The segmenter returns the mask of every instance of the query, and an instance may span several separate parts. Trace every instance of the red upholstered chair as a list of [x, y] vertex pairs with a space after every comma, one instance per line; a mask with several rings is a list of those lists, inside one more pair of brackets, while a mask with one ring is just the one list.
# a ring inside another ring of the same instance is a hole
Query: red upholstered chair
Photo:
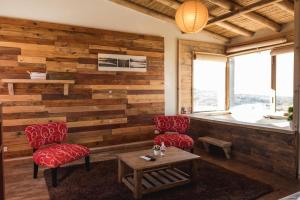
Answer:
[[67, 135], [67, 125], [63, 122], [51, 122], [47, 124], [37, 125], [32, 125], [25, 128], [25, 132], [27, 139], [33, 150], [34, 172], [33, 177], [37, 178], [38, 171], [38, 167], [41, 166], [52, 168], [52, 184], [55, 188], [57, 185], [57, 169], [62, 165], [85, 157], [85, 161], [86, 169], [89, 170], [89, 164], [90, 160], [89, 158], [90, 150], [86, 147], [80, 145], [74, 144], [69, 144], [61, 143], [66, 139]]
[[155, 126], [155, 132], [159, 135], [154, 138], [154, 143], [160, 145], [163, 141], [166, 146], [174, 146], [185, 150], [189, 150], [193, 153], [193, 147], [194, 143], [193, 139], [189, 136], [187, 134], [188, 129], [189, 129], [190, 120], [188, 116], [157, 116], [154, 118]]

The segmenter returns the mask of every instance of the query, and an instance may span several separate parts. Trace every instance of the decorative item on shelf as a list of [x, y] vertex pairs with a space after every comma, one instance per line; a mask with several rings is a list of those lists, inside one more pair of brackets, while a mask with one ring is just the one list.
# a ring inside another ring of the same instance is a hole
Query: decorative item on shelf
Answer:
[[29, 74], [31, 79], [34, 80], [46, 80], [47, 74], [48, 73], [36, 72], [31, 72], [27, 71], [28, 75]]
[[188, 112], [187, 108], [185, 107], [181, 107], [181, 114], [187, 114]]
[[293, 107], [292, 106], [288, 108], [288, 116], [287, 120], [288, 120], [290, 124], [289, 124], [291, 129], [293, 129]]
[[147, 60], [146, 56], [136, 56], [128, 55], [108, 54], [98, 54], [98, 71], [118, 71], [139, 72], [146, 72], [147, 70]]
[[154, 156], [158, 156], [160, 153], [161, 148], [160, 145], [154, 145], [153, 148], [153, 152]]
[[190, 0], [186, 1], [180, 5], [176, 12], [175, 19], [177, 25], [182, 32], [187, 33], [196, 33], [201, 31], [206, 25], [207, 24], [209, 15], [208, 14], [208, 10], [205, 5], [204, 5], [198, 0]]
[[160, 148], [160, 155], [163, 156], [164, 156], [166, 151], [166, 147], [164, 143], [165, 142], [162, 142]]

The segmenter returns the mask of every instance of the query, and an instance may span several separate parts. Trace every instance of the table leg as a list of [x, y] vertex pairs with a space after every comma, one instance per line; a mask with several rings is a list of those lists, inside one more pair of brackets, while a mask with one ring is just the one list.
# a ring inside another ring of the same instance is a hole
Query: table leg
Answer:
[[197, 160], [193, 160], [191, 164], [192, 169], [191, 170], [191, 179], [192, 183], [196, 182], [198, 177], [198, 170], [197, 168], [198, 164], [198, 160], [196, 159]]
[[230, 159], [231, 155], [230, 157], [231, 150], [231, 147], [224, 147], [223, 150], [227, 159]]
[[203, 141], [203, 145], [207, 153], [208, 151], [209, 153], [209, 144], [208, 144], [204, 142]]
[[142, 196], [142, 181], [143, 171], [141, 170], [134, 170], [134, 178], [133, 176], [134, 182], [134, 198], [136, 199], [140, 199]]
[[124, 176], [125, 166], [123, 161], [119, 159], [118, 160], [118, 182], [121, 183], [122, 183], [122, 179]]

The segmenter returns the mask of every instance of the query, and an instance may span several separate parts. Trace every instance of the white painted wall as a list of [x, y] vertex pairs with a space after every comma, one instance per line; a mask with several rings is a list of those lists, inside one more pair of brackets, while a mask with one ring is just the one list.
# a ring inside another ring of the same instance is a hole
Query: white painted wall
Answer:
[[0, 0], [0, 16], [20, 18], [59, 23], [97, 28], [129, 32], [156, 35], [165, 37], [165, 96], [166, 106], [165, 110], [166, 114], [176, 114], [177, 76], [177, 39], [187, 39], [211, 42], [220, 43], [224, 43], [207, 34], [201, 33], [191, 35], [181, 34], [175, 25], [166, 23], [154, 18], [116, 4], [107, 0]]

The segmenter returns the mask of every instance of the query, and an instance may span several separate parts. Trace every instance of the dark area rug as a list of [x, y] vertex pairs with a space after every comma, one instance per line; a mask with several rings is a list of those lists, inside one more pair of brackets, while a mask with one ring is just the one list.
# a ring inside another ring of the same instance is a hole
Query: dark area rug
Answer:
[[[199, 177], [196, 184], [189, 184], [149, 194], [143, 196], [142, 200], [226, 200], [251, 200], [259, 197], [272, 191], [272, 187], [266, 184], [260, 182], [232, 172], [204, 161], [199, 161], [198, 169]], [[133, 200], [132, 192], [125, 186], [117, 182], [117, 160], [110, 160], [112, 161], [107, 161], [92, 163], [90, 172], [85, 171], [84, 165], [70, 166], [71, 167], [60, 168], [58, 172], [59, 183], [56, 189], [51, 186], [51, 170], [45, 170], [45, 177], [51, 199], [54, 200]]]

